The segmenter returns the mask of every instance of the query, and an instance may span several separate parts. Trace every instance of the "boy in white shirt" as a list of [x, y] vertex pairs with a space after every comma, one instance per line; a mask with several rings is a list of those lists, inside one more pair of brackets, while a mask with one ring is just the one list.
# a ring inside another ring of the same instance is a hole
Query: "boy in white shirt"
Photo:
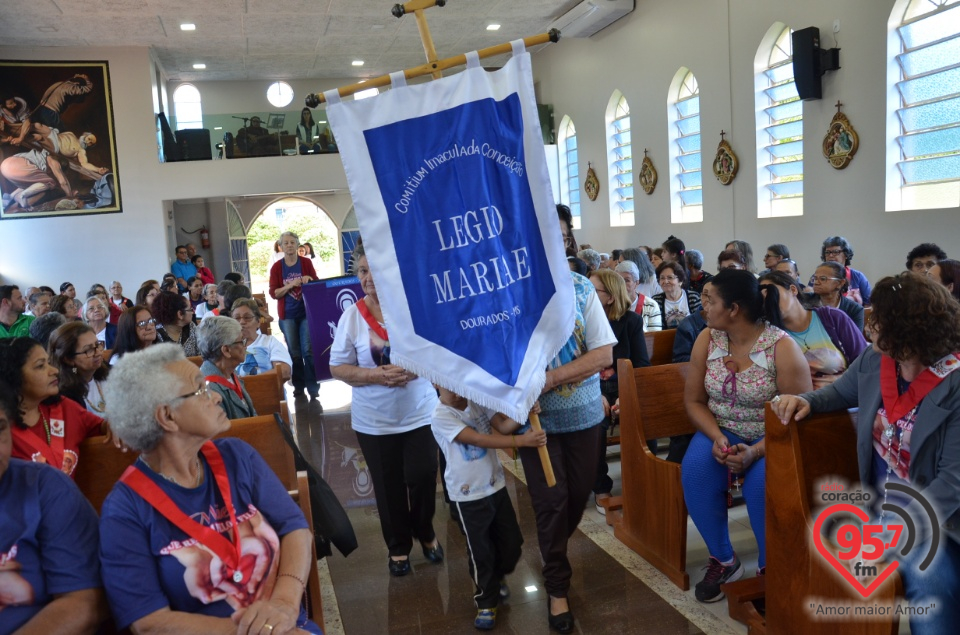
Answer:
[[[495, 627], [498, 602], [510, 594], [503, 577], [512, 572], [520, 558], [523, 539], [511, 501], [506, 491], [503, 470], [495, 450], [499, 448], [537, 447], [546, 445], [546, 433], [532, 430], [522, 435], [512, 435], [521, 425], [504, 415], [482, 407], [444, 388], [439, 388], [440, 398], [432, 423], [433, 433], [446, 459], [445, 480], [452, 505], [456, 506], [467, 541], [470, 573], [476, 587], [475, 600], [478, 610], [474, 625], [477, 629], [489, 630]], [[496, 429], [501, 435], [492, 435], [491, 428]]]

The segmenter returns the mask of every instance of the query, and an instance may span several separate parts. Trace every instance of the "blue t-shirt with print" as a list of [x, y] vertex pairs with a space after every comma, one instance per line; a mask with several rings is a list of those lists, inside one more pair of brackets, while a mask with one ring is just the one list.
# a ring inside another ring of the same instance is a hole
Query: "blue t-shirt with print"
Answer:
[[[306, 318], [305, 306], [302, 297], [302, 286], [293, 287], [283, 296], [284, 302], [284, 319], [289, 319], [298, 320]], [[296, 264], [292, 266], [288, 266], [284, 260], [281, 261], [283, 284], [287, 285], [291, 280], [302, 277], [302, 267], [300, 258], [298, 258]]]
[[0, 479], [0, 589], [0, 635], [12, 633], [29, 621], [59, 594], [101, 587], [99, 562], [97, 549], [98, 537], [97, 517], [95, 511], [68, 476], [46, 464], [11, 459], [8, 468]]
[[[174, 525], [124, 483], [118, 483], [104, 502], [100, 525], [100, 554], [107, 595], [118, 629], [126, 628], [134, 622], [161, 609], [228, 618], [236, 611], [269, 596], [273, 589], [280, 558], [280, 539], [288, 533], [308, 526], [303, 514], [261, 456], [249, 445], [237, 439], [225, 438], [213, 441], [221, 453], [230, 482], [232, 499], [240, 534], [242, 549], [240, 569], [244, 574], [242, 583], [235, 583], [225, 572], [216, 555]], [[231, 522], [208, 463], [203, 460], [204, 482], [199, 488], [189, 489], [168, 481], [139, 462], [138, 467], [166, 493], [177, 507], [193, 520], [207, 526], [215, 526], [226, 538], [233, 540]], [[298, 626], [313, 633], [321, 633], [317, 626], [307, 621], [302, 611]]]

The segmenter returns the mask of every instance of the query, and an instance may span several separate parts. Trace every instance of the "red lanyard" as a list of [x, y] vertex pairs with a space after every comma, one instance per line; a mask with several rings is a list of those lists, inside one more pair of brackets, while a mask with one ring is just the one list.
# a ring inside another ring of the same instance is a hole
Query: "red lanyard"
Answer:
[[[39, 436], [31, 431], [25, 431], [20, 437], [23, 442], [30, 447], [31, 455], [35, 456], [39, 455], [43, 457], [48, 464], [62, 470], [63, 466], [65, 430], [65, 423], [62, 405], [59, 402], [49, 407], [48, 418], [43, 411], [44, 406], [40, 406], [40, 419], [37, 425], [45, 429], [45, 422], [49, 421], [49, 443], [46, 442], [46, 430]], [[14, 432], [16, 435], [19, 428], [14, 427]]]
[[243, 392], [240, 386], [240, 382], [235, 373], [231, 376], [233, 380], [232, 382], [220, 376], [212, 375], [214, 376], [205, 376], [205, 381], [216, 383], [228, 388], [238, 395], [241, 401], [245, 401]]
[[888, 421], [893, 424], [902, 419], [914, 408], [949, 374], [960, 367], [960, 356], [953, 354], [945, 357], [936, 363], [937, 372], [932, 368], [927, 368], [911, 383], [907, 392], [899, 395], [896, 362], [890, 357], [884, 354], [881, 358], [881, 394]]
[[202, 445], [201, 451], [210, 467], [213, 474], [221, 497], [229, 513], [231, 524], [232, 540], [226, 538], [219, 532], [208, 526], [201, 525], [187, 516], [155, 482], [134, 465], [127, 468], [120, 480], [133, 490], [169, 521], [217, 555], [227, 568], [226, 572], [236, 584], [243, 582], [243, 573], [239, 569], [241, 557], [241, 545], [237, 520], [233, 504], [229, 479], [221, 454], [211, 440]]
[[372, 315], [364, 300], [362, 298], [357, 304], [360, 313], [366, 322], [381, 339], [385, 342], [389, 343], [389, 338], [386, 330]]

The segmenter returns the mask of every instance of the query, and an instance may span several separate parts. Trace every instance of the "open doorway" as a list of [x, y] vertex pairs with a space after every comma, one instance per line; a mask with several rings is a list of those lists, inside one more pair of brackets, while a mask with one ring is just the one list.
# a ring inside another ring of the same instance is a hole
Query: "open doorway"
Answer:
[[[326, 211], [311, 201], [294, 197], [276, 200], [265, 206], [247, 231], [247, 241], [251, 288], [254, 293], [264, 293], [272, 316], [278, 315], [275, 302], [269, 296], [269, 268], [283, 255], [276, 250], [276, 245], [281, 233], [289, 231], [298, 235], [303, 246], [309, 243], [313, 251], [304, 255], [312, 258], [314, 267], [320, 279], [342, 275], [341, 248], [338, 229]], [[273, 328], [273, 335], [282, 339], [279, 328]]]

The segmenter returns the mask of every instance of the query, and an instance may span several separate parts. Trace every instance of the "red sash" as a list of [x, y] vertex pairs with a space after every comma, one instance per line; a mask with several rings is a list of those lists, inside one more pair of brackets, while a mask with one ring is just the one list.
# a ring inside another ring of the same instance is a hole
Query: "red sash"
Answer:
[[190, 537], [195, 539], [218, 556], [226, 568], [226, 573], [236, 583], [243, 583], [243, 574], [239, 567], [241, 559], [241, 545], [235, 511], [233, 505], [229, 479], [221, 454], [211, 440], [202, 445], [201, 451], [210, 467], [215, 479], [221, 497], [230, 515], [232, 540], [226, 538], [219, 532], [208, 526], [201, 525], [182, 512], [164, 491], [135, 465], [128, 467], [120, 479], [167, 519]]
[[932, 366], [925, 369], [911, 384], [907, 392], [899, 395], [896, 362], [890, 357], [884, 354], [881, 358], [881, 394], [888, 422], [894, 424], [902, 419], [914, 408], [948, 375], [960, 366], [960, 354], [955, 353], [945, 357]]
[[[39, 437], [32, 431], [25, 431], [20, 438], [29, 448], [31, 457], [41, 456], [47, 464], [51, 465], [61, 470], [63, 469], [65, 426], [65, 422], [62, 405], [58, 402], [50, 407], [49, 425], [50, 429], [50, 440], [48, 445], [45, 438]], [[40, 420], [37, 424], [43, 428], [45, 433], [44, 422], [45, 418], [41, 409]]]
[[643, 310], [643, 306], [646, 298], [643, 294], [638, 292], [638, 298], [636, 306], [635, 313], [642, 314]]
[[205, 377], [206, 381], [218, 384], [226, 387], [233, 391], [239, 397], [241, 401], [245, 401], [242, 389], [240, 386], [240, 381], [234, 372], [232, 375], [233, 382], [230, 381], [220, 376], [214, 375]]
[[389, 344], [389, 338], [386, 330], [372, 315], [364, 300], [362, 298], [357, 304], [359, 312], [371, 329], [383, 340]]

